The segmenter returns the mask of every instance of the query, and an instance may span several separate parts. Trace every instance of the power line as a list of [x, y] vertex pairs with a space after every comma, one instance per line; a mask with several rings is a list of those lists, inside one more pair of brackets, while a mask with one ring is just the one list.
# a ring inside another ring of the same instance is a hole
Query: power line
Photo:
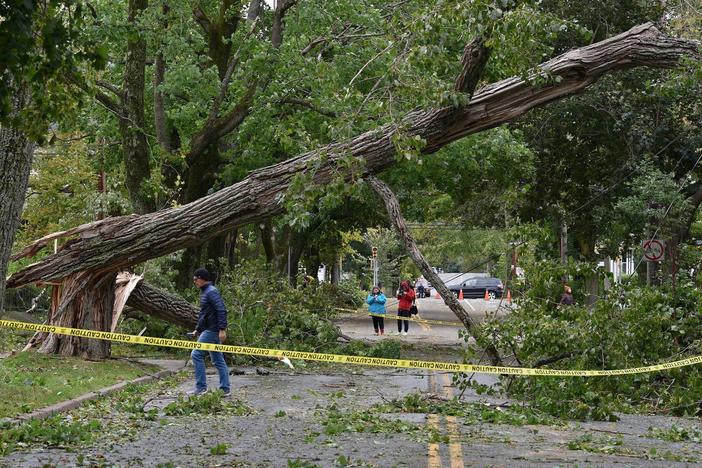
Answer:
[[[673, 206], [678, 199], [674, 198], [668, 206], [663, 216], [659, 221], [656, 229], [653, 234], [649, 240], [654, 240], [661, 228], [663, 222], [669, 213]], [[700, 154], [692, 168], [686, 172], [685, 177], [683, 177], [679, 187], [675, 194], [680, 192], [685, 184], [685, 180], [686, 176], [692, 172], [697, 166], [702, 158], [702, 150]], [[635, 272], [641, 264], [645, 258], [645, 252], [635, 267], [634, 270]]]

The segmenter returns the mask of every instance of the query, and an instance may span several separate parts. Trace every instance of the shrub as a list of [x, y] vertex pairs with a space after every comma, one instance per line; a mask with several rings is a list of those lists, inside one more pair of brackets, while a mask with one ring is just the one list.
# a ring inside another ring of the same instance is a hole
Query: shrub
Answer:
[[[523, 367], [531, 367], [543, 359], [560, 358], [545, 367], [565, 369], [616, 369], [651, 365], [699, 354], [702, 349], [702, 296], [691, 282], [680, 282], [674, 293], [669, 286], [645, 287], [625, 283], [612, 289], [591, 308], [578, 305], [558, 308], [555, 299], [560, 293], [563, 268], [542, 262], [530, 269], [533, 275], [525, 281], [535, 287], [527, 288], [511, 313], [501, 321], [493, 320], [483, 324], [485, 335], [507, 356], [513, 355]], [[702, 377], [700, 365], [660, 372], [620, 376], [564, 378], [552, 377], [508, 377], [502, 380], [510, 394], [532, 401], [534, 406], [555, 415], [577, 419], [615, 419], [614, 411], [634, 411], [639, 409], [670, 412], [677, 415], [700, 415], [702, 399]], [[569, 271], [573, 275], [582, 274], [588, 266], [579, 265]], [[602, 274], [590, 268], [589, 274]]]

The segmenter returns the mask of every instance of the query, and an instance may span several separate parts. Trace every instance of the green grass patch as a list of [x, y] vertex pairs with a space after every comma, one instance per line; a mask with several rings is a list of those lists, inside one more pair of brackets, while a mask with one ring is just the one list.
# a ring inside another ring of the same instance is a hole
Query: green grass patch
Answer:
[[[188, 359], [191, 351], [185, 349], [154, 346], [139, 345], [116, 342], [112, 342], [112, 356], [116, 357], [139, 358], [166, 359], [180, 359], [184, 360]], [[157, 336], [159, 335], [146, 333], [149, 336]], [[181, 336], [177, 336], [176, 339], [185, 339]]]
[[48, 355], [32, 352], [25, 352], [0, 360], [0, 381], [4, 382], [0, 387], [0, 417], [10, 417], [25, 413], [79, 396], [85, 393], [103, 388], [124, 380], [129, 380], [158, 371], [156, 367], [127, 361], [113, 360], [94, 362], [78, 358]]
[[[0, 353], [15, 351], [21, 350], [26, 344], [35, 332], [22, 331], [10, 328], [0, 327]], [[12, 317], [2, 317], [3, 319], [12, 320]]]

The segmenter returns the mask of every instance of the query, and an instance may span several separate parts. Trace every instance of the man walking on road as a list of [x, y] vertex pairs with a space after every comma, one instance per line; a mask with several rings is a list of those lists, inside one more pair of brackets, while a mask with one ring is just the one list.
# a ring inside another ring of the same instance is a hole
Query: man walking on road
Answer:
[[[210, 274], [205, 268], [198, 268], [193, 274], [193, 283], [201, 290], [200, 299], [200, 311], [197, 326], [193, 333], [198, 342], [220, 344], [226, 340], [227, 312], [219, 292], [212, 284]], [[188, 393], [194, 395], [202, 394], [207, 391], [207, 386], [205, 366], [205, 357], [208, 352], [196, 349], [191, 352], [191, 357], [194, 365], [196, 385], [195, 390]], [[220, 389], [226, 398], [231, 395], [228, 367], [221, 352], [209, 351], [210, 358], [218, 372]]]

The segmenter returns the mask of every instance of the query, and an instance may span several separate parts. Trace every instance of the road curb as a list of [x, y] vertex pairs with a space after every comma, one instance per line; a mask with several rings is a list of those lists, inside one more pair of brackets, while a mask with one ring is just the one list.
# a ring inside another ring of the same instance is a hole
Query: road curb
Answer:
[[2, 422], [20, 423], [32, 419], [44, 419], [59, 413], [74, 409], [89, 401], [114, 393], [132, 384], [141, 384], [157, 380], [175, 374], [179, 370], [164, 369], [155, 373], [127, 381], [123, 381], [108, 387], [84, 394], [72, 399], [65, 401], [21, 415], [9, 418], [4, 418]]

